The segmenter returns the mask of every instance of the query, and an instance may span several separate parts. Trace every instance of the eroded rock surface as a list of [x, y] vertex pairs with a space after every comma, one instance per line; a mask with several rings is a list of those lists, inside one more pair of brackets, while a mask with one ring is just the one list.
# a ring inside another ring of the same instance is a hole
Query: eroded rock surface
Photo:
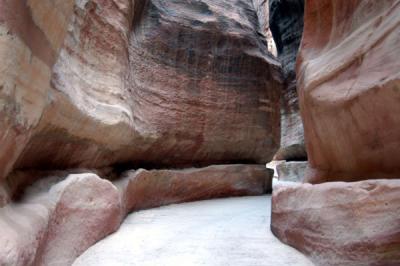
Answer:
[[[266, 39], [258, 32], [261, 28], [263, 4], [249, 1], [178, 1], [143, 0], [133, 2], [129, 0], [41, 1], [23, 1], [2, 1], [1, 6], [1, 55], [4, 63], [1, 72], [3, 83], [1, 93], [2, 105], [0, 158], [1, 162], [0, 176], [4, 177], [13, 169], [42, 168], [63, 169], [67, 167], [99, 167], [127, 163], [169, 166], [234, 162], [267, 162], [279, 146], [279, 92], [281, 88], [281, 70], [279, 64], [268, 51]], [[15, 13], [24, 18], [17, 22], [9, 15]]]
[[322, 1], [306, 1], [304, 33], [298, 61], [298, 83], [300, 95], [300, 102], [305, 129], [310, 166], [315, 170], [306, 180], [316, 183], [333, 180], [356, 180], [380, 178], [400, 178], [400, 119], [399, 115], [400, 85], [400, 64], [398, 57], [400, 46], [400, 2], [395, 0], [381, 1], [336, 1], [324, 0]]
[[400, 180], [369, 180], [354, 183], [334, 182], [316, 185], [305, 184], [292, 187], [282, 187], [274, 190], [272, 200], [272, 208], [271, 229], [276, 236], [284, 242], [310, 256], [317, 265], [331, 266], [335, 265], [339, 266], [400, 265]]
[[306, 162], [297, 162], [293, 161], [295, 162], [283, 162], [277, 165], [276, 168], [277, 174], [280, 181], [284, 181], [297, 182], [302, 183], [304, 180], [306, 173], [308, 165], [308, 163]]
[[304, 0], [270, 0], [269, 5], [270, 9], [269, 13], [270, 17], [270, 29], [276, 44], [278, 56], [282, 64], [285, 83], [282, 95], [281, 104], [281, 137], [280, 148], [275, 157], [276, 160], [303, 160], [307, 158], [304, 142], [304, 131], [299, 109], [298, 97], [296, 85], [296, 58], [302, 36], [303, 30]]
[[22, 202], [8, 205], [0, 209], [0, 222], [2, 233], [0, 239], [1, 246], [0, 257], [0, 265], [14, 265], [18, 266], [35, 265], [71, 265], [75, 258], [92, 245], [102, 238], [116, 230], [120, 223], [122, 216], [118, 191], [109, 181], [101, 179], [96, 174], [75, 174], [60, 182], [63, 176], [54, 176], [43, 179], [30, 189], [27, 196]]
[[[141, 209], [161, 206], [170, 204], [221, 197], [262, 195], [271, 189], [272, 172], [265, 169], [263, 165], [219, 165], [204, 168], [175, 170], [129, 171], [120, 178], [112, 182], [101, 178], [93, 173], [71, 174], [67, 172], [57, 172], [49, 174], [42, 173], [41, 177], [19, 200], [0, 209], [0, 225], [2, 233], [0, 237], [0, 265], [14, 265], [18, 266], [41, 265], [64, 266], [71, 265], [75, 258], [98, 241], [116, 230], [127, 213]], [[36, 176], [40, 173], [31, 173]]]
[[279, 97], [279, 64], [267, 50], [266, 40], [256, 32], [259, 26], [257, 14], [252, 1], [239, 1], [234, 3], [228, 0], [213, 1], [209, 0], [195, 1], [171, 1], [151, 0], [145, 5], [134, 27], [130, 41], [130, 63], [131, 69], [129, 82], [133, 95], [134, 114], [136, 119], [135, 124], [142, 136], [153, 139], [149, 147], [144, 146], [144, 152], [136, 154], [139, 161], [144, 156], [148, 160], [170, 164], [205, 162], [210, 163], [236, 161], [261, 163], [269, 160], [279, 145], [279, 114], [277, 114]]
[[50, 81], [53, 65], [56, 60], [58, 52], [62, 45], [72, 11], [73, 1], [67, 0], [56, 1], [46, 0], [42, 1], [28, 0], [2, 0], [0, 4], [0, 59], [2, 63], [0, 69], [0, 180], [12, 170], [17, 159], [29, 140], [33, 130], [37, 125], [45, 108], [50, 87]]
[[266, 169], [264, 165], [219, 165], [202, 168], [196, 168], [180, 170], [154, 170], [148, 171], [143, 169], [126, 173], [126, 179], [122, 185], [124, 191], [124, 200], [127, 211], [131, 211], [162, 206], [168, 204], [223, 197], [254, 195], [261, 195], [271, 191], [273, 174], [272, 170]]

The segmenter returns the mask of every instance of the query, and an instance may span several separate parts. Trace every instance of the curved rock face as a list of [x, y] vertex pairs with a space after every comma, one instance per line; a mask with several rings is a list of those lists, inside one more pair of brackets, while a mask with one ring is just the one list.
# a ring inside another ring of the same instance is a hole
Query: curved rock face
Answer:
[[269, 4], [270, 26], [271, 32], [276, 44], [278, 55], [282, 65], [285, 82], [285, 86], [283, 90], [281, 102], [281, 139], [280, 148], [275, 157], [276, 160], [302, 160], [307, 159], [307, 155], [304, 142], [304, 131], [299, 110], [298, 95], [296, 89], [296, 76], [295, 67], [297, 54], [302, 36], [303, 30], [304, 0], [270, 0]]
[[135, 133], [133, 123], [131, 104], [131, 95], [124, 85], [128, 71], [128, 42], [131, 26], [132, 8], [131, 1], [110, 1], [90, 0], [88, 1], [76, 1], [70, 21], [68, 32], [53, 69], [51, 81], [52, 87], [48, 96], [49, 102], [33, 135], [17, 162], [16, 168], [28, 168], [49, 167], [59, 169], [74, 166], [83, 166], [93, 167], [109, 165], [120, 160], [127, 154], [122, 152], [124, 147], [128, 148]]
[[[4, 177], [13, 169], [42, 168], [97, 167], [120, 163], [146, 164], [173, 166], [183, 164], [204, 164], [226, 162], [267, 162], [279, 145], [279, 115], [278, 108], [281, 73], [279, 64], [268, 51], [264, 37], [258, 34], [260, 18], [252, 2], [239, 1], [234, 4], [227, 0], [211, 1], [133, 1], [128, 0], [42, 1], [23, 1], [3, 1], [1, 10], [3, 19], [1, 38], [4, 42], [3, 62], [10, 62], [1, 69], [4, 82], [1, 99], [6, 102], [3, 109], [0, 157], [1, 164], [0, 175]], [[20, 10], [24, 25], [14, 25], [15, 21], [6, 15]]]
[[148, 171], [141, 169], [137, 171], [129, 171], [113, 182], [100, 178], [97, 174], [84, 172], [73, 174], [66, 172], [45, 173], [41, 172], [24, 172], [18, 174], [38, 176], [38, 181], [26, 191], [18, 202], [0, 208], [0, 225], [1, 229], [0, 242], [0, 265], [8, 265], [23, 266], [38, 265], [42, 266], [51, 265], [67, 266], [72, 264], [75, 259], [93, 244], [116, 230], [127, 213], [141, 209], [161, 206], [173, 203], [178, 203], [215, 198], [225, 196], [240, 196], [261, 195], [271, 190], [272, 172], [267, 170], [263, 165], [221, 165], [204, 168], [196, 168], [180, 170], [156, 170]]
[[356, 180], [372, 178], [398, 178], [400, 174], [400, 104], [400, 64], [398, 58], [400, 47], [400, 2], [395, 0], [381, 1], [336, 1], [324, 0], [322, 1], [306, 1], [305, 28], [298, 63], [298, 83], [300, 94], [300, 102], [305, 129], [310, 166], [314, 169], [313, 174], [309, 175], [307, 180], [315, 183], [333, 180]]
[[316, 185], [305, 184], [292, 187], [280, 188], [273, 191], [272, 204], [271, 230], [280, 240], [296, 248], [310, 257], [316, 265], [327, 266], [356, 266], [383, 265], [392, 266], [400, 264], [400, 180], [370, 180], [353, 183], [333, 182]]
[[277, 148], [279, 139], [279, 114], [277, 114], [279, 97], [279, 69], [278, 64], [267, 50], [266, 42], [257, 34], [258, 22], [257, 14], [251, 2], [247, 1], [232, 2], [227, 0], [219, 1], [170, 1], [152, 0], [145, 3], [138, 19], [134, 18], [134, 27], [130, 41], [130, 60], [131, 69], [129, 83], [133, 96], [135, 123], [141, 136], [153, 138], [153, 142], [144, 154], [150, 160], [169, 164], [201, 162], [244, 161], [264, 162], [271, 158], [271, 152]]
[[122, 216], [118, 191], [109, 181], [103, 180], [94, 174], [75, 174], [58, 183], [62, 176], [52, 176], [42, 180], [28, 190], [26, 198], [17, 204], [9, 205], [0, 209], [0, 223], [2, 230], [0, 241], [2, 248], [0, 252], [0, 265], [14, 265], [18, 266], [33, 265], [71, 265], [75, 258], [96, 242], [117, 229]]

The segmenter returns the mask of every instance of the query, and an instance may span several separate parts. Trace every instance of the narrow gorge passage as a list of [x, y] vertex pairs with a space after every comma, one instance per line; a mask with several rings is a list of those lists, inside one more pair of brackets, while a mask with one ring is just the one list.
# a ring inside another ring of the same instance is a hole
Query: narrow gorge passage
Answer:
[[74, 266], [94, 266], [162, 265], [166, 266], [185, 265], [215, 265], [234, 266], [238, 265], [289, 266], [300, 266], [313, 265], [304, 255], [292, 248], [282, 243], [274, 237], [269, 229], [271, 206], [271, 195], [262, 196], [219, 199], [174, 205], [132, 213], [126, 219], [118, 231], [98, 243], [89, 249], [75, 261]]

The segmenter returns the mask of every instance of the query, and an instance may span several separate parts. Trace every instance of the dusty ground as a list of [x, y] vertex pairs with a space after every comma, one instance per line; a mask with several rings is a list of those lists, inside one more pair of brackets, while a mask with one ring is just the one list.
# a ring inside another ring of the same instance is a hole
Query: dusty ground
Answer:
[[175, 205], [133, 213], [129, 215], [117, 233], [113, 234], [91, 248], [75, 261], [74, 266], [110, 266], [135, 265], [146, 266], [208, 265], [239, 266], [245, 265], [254, 266], [260, 265], [271, 266], [287, 265], [291, 266], [302, 265], [312, 265], [304, 256], [295, 250], [283, 244], [273, 236], [269, 229], [270, 219], [270, 196], [233, 198], [205, 201]]

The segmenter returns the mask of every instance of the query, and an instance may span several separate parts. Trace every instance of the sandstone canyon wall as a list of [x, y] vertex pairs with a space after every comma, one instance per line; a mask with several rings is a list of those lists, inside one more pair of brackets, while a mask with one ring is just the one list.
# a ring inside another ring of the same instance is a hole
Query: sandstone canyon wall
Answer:
[[53, 66], [57, 58], [58, 52], [63, 44], [72, 11], [73, 1], [24, 1], [2, 0], [0, 4], [0, 56], [2, 64], [0, 71], [0, 97], [1, 101], [0, 108], [0, 179], [4, 178], [12, 169], [14, 164], [30, 138], [33, 130], [37, 126], [48, 101], [48, 94], [50, 90], [50, 80]]
[[382, 265], [389, 266], [400, 265], [400, 185], [399, 181], [400, 173], [400, 133], [399, 106], [400, 66], [399, 62], [400, 40], [400, 2], [395, 0], [381, 1], [359, 0], [320, 1], [306, 0], [304, 22], [304, 32], [297, 64], [297, 72], [300, 107], [304, 125], [308, 156], [310, 165], [304, 181], [312, 184], [294, 185], [290, 187], [279, 187], [273, 192], [271, 229], [278, 238], [310, 256], [317, 265], [363, 266]]
[[[277, 104], [281, 88], [280, 65], [268, 51], [265, 39], [257, 33], [259, 18], [253, 2], [243, 1], [233, 4], [228, 1], [139, 1], [117, 0], [63, 1], [7, 1], [2, 2], [2, 56], [4, 62], [10, 62], [2, 66], [2, 88], [3, 109], [2, 124], [1, 173], [2, 179], [13, 169], [84, 167], [98, 167], [124, 163], [169, 166], [234, 162], [267, 162], [279, 146], [279, 116]], [[17, 22], [9, 14], [19, 12], [24, 19]]]
[[312, 182], [322, 182], [328, 180], [358, 180], [370, 178], [398, 178], [400, 174], [400, 137], [399, 96], [398, 89], [400, 85], [398, 53], [400, 49], [400, 19], [399, 15], [400, 7], [399, 1], [308, 1], [306, 7], [304, 35], [298, 63], [298, 83], [300, 94], [300, 103], [304, 121], [310, 165], [316, 171], [307, 178]]
[[271, 32], [276, 44], [278, 56], [283, 68], [283, 75], [285, 82], [282, 94], [281, 103], [281, 135], [280, 148], [275, 157], [276, 160], [306, 160], [307, 158], [304, 141], [304, 131], [302, 121], [300, 115], [298, 97], [296, 83], [296, 58], [302, 37], [303, 29], [304, 0], [270, 0], [269, 4], [270, 26]]
[[[268, 42], [265, 37], [266, 13], [265, 2], [254, 1], [203, 0], [199, 1], [123, 0], [0, 0], [0, 106], [0, 223], [2, 230], [0, 238], [0, 265], [68, 265], [89, 246], [117, 229], [126, 212], [168, 204], [223, 196], [260, 195], [271, 190], [272, 174], [262, 165], [252, 165], [269, 161], [279, 146], [279, 102], [282, 81], [280, 64], [268, 50]], [[172, 168], [176, 170], [131, 170], [139, 167]], [[231, 165], [223, 163], [248, 163]]]

